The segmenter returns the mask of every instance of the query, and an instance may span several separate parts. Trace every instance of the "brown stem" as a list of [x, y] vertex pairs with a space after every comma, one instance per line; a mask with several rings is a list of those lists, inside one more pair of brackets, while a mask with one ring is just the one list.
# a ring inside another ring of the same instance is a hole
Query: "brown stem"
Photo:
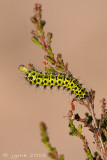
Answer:
[[[95, 129], [97, 132], [98, 137], [97, 139], [96, 137], [95, 141], [96, 141], [98, 148], [101, 153], [101, 155], [103, 159], [103, 160], [107, 160], [107, 157], [105, 151], [106, 153], [105, 149], [103, 141], [102, 141], [100, 128], [98, 128], [95, 115], [94, 110], [94, 102], [95, 94], [94, 96], [95, 92], [91, 90], [92, 95], [90, 96], [92, 97], [87, 98], [87, 103], [88, 101], [87, 105], [84, 101], [82, 101], [77, 98], [75, 98], [71, 101], [76, 101], [80, 103], [80, 104], [85, 106], [89, 111], [93, 119], [93, 124], [94, 122]], [[100, 142], [100, 147], [99, 144], [98, 142], [97, 144], [98, 140], [99, 137]]]
[[53, 152], [51, 152], [54, 157], [56, 160], [60, 160], [58, 156], [58, 155]]
[[90, 102], [89, 102], [89, 110], [93, 119], [93, 122], [96, 129], [98, 129], [98, 137], [100, 141], [100, 144], [102, 149], [99, 151], [103, 152], [101, 153], [103, 160], [107, 160], [105, 156], [105, 150], [103, 142], [101, 137], [100, 128], [99, 129], [97, 124], [95, 115], [94, 110], [94, 103]]

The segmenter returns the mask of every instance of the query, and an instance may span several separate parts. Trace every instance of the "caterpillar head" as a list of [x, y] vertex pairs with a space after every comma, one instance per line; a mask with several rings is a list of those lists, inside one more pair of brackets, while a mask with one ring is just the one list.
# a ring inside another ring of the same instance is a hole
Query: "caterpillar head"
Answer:
[[20, 65], [18, 69], [23, 72], [26, 73], [28, 72], [27, 68], [23, 65]]

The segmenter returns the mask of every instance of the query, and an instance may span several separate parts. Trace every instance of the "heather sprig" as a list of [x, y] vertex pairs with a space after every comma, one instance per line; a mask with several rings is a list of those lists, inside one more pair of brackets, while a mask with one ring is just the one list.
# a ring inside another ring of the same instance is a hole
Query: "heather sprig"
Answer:
[[52, 147], [52, 145], [50, 143], [49, 136], [48, 138], [47, 128], [44, 122], [42, 122], [40, 123], [40, 127], [41, 133], [42, 141], [49, 151], [48, 156], [53, 159], [56, 160], [64, 160], [64, 156], [62, 155], [58, 155], [58, 153], [56, 149], [57, 148]]
[[[76, 136], [80, 138], [83, 142], [84, 151], [85, 151], [87, 158], [86, 160], [107, 160], [107, 116], [106, 101], [104, 97], [100, 102], [101, 104], [101, 109], [102, 111], [100, 119], [97, 119], [96, 116], [94, 109], [95, 105], [94, 104], [95, 96], [95, 92], [92, 88], [88, 93], [88, 96], [83, 99], [76, 97], [71, 100], [70, 99], [70, 104], [71, 108], [67, 116], [69, 124], [70, 131], [69, 134], [71, 136]], [[62, 53], [58, 53], [55, 59], [54, 54], [51, 46], [53, 35], [50, 31], [45, 36], [44, 27], [46, 23], [42, 18], [42, 5], [37, 3], [35, 5], [34, 11], [34, 15], [31, 19], [31, 20], [35, 27], [35, 30], [32, 31], [33, 36], [32, 39], [34, 43], [35, 43], [42, 48], [45, 52], [46, 53], [44, 57], [47, 62], [42, 62], [45, 66], [46, 76], [50, 75], [54, 76], [56, 74], [60, 75], [60, 79], [62, 73], [63, 77], [67, 79], [69, 75], [72, 77], [70, 72], [68, 69], [68, 63], [64, 63], [64, 61], [62, 57]], [[63, 155], [59, 155], [57, 151], [50, 143], [49, 137], [47, 132], [47, 128], [44, 122], [41, 122], [40, 126], [41, 132], [42, 141], [45, 145], [49, 151], [48, 155], [51, 159], [58, 160], [64, 160], [64, 156]], [[42, 75], [44, 79], [43, 74], [35, 70], [32, 64], [29, 64], [29, 70], [23, 65], [19, 65], [19, 70], [20, 70], [25, 73], [27, 77], [26, 78], [32, 83], [36, 83], [36, 79], [34, 79], [34, 74], [38, 74], [39, 81], [41, 80], [40, 78]], [[84, 135], [83, 136], [82, 129], [83, 127], [87, 127], [88, 129], [93, 135], [95, 142], [97, 148], [99, 152], [95, 152], [93, 156], [92, 154], [88, 142]], [[76, 109], [75, 101], [76, 102], [82, 106], [80, 107], [86, 107], [87, 111], [87, 113], [85, 113], [84, 118], [80, 118], [82, 117], [77, 113], [75, 114], [74, 112]], [[75, 121], [79, 122], [78, 128], [75, 127], [74, 122]], [[77, 83], [79, 81], [75, 80], [75, 85], [79, 85], [79, 88], [81, 88], [81, 85]], [[41, 82], [42, 85], [44, 85], [44, 82]], [[48, 84], [49, 86], [50, 84], [50, 80]], [[75, 90], [77, 89], [75, 86]]]

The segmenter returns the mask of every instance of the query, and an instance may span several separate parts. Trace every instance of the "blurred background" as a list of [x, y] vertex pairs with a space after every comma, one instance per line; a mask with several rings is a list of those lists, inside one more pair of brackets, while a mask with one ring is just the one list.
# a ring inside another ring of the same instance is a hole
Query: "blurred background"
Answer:
[[[65, 0], [67, 1], [57, 0], [52, 1], [48, 0], [43, 1], [41, 0], [7, 0], [9, 1], [0, 0], [0, 74], [0, 129], [0, 159], [4, 159], [8, 160], [12, 159], [12, 155], [21, 155], [26, 154], [27, 158], [21, 157], [16, 159], [19, 160], [29, 159], [36, 160], [50, 160], [46, 155], [48, 152], [41, 140], [39, 125], [41, 121], [44, 121], [48, 127], [48, 131], [51, 143], [58, 150], [59, 154], [64, 154], [66, 160], [82, 160], [87, 158], [83, 150], [83, 145], [81, 140], [75, 137], [69, 136], [68, 118], [64, 118], [70, 109], [70, 105], [68, 100], [72, 100], [72, 96], [66, 91], [54, 89], [51, 92], [48, 87], [45, 91], [41, 86], [39, 89], [34, 86], [30, 86], [24, 79], [24, 75], [17, 68], [22, 64], [26, 66], [30, 63], [34, 64], [35, 68], [43, 72], [44, 68], [43, 64], [45, 52], [31, 40], [31, 32], [34, 26], [30, 20], [30, 17], [34, 16], [33, 9], [36, 2], [42, 4], [42, 19], [46, 20], [45, 33], [49, 32], [53, 32], [52, 48], [56, 58], [57, 53], [61, 53], [66, 64], [67, 61], [69, 65], [69, 69], [76, 79], [77, 77], [83, 85], [88, 91], [92, 88], [96, 91], [95, 108], [96, 116], [100, 118], [101, 109], [100, 106], [100, 100], [105, 97], [107, 100], [107, 1], [94, 0]], [[93, 154], [96, 149], [92, 133], [87, 130], [89, 129], [84, 129], [84, 134], [89, 142], [90, 147]], [[85, 112], [87, 112], [86, 108], [77, 104], [75, 113], [78, 112], [83, 118]], [[33, 154], [40, 155], [44, 154], [46, 157], [29, 157]]]

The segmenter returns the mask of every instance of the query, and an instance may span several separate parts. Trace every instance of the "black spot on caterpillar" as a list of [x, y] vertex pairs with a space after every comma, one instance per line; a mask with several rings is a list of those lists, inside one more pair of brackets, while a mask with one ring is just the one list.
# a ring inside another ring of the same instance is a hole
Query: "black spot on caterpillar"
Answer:
[[73, 78], [73, 76], [72, 75], [60, 74], [61, 73], [57, 74], [50, 74], [46, 73], [44, 74], [41, 72], [37, 71], [32, 67], [31, 66], [29, 70], [24, 66], [22, 64], [19, 68], [20, 71], [21, 69], [21, 71], [26, 73], [26, 76], [25, 77], [27, 81], [31, 84], [33, 84], [37, 86], [37, 87], [39, 86], [43, 86], [45, 89], [48, 85], [51, 89], [52, 88], [55, 86], [58, 88], [63, 87], [63, 89], [65, 88], [70, 91], [77, 97], [80, 99], [86, 99], [84, 98], [88, 97], [88, 93], [85, 88], [82, 87], [82, 84], [79, 83], [77, 79]]

